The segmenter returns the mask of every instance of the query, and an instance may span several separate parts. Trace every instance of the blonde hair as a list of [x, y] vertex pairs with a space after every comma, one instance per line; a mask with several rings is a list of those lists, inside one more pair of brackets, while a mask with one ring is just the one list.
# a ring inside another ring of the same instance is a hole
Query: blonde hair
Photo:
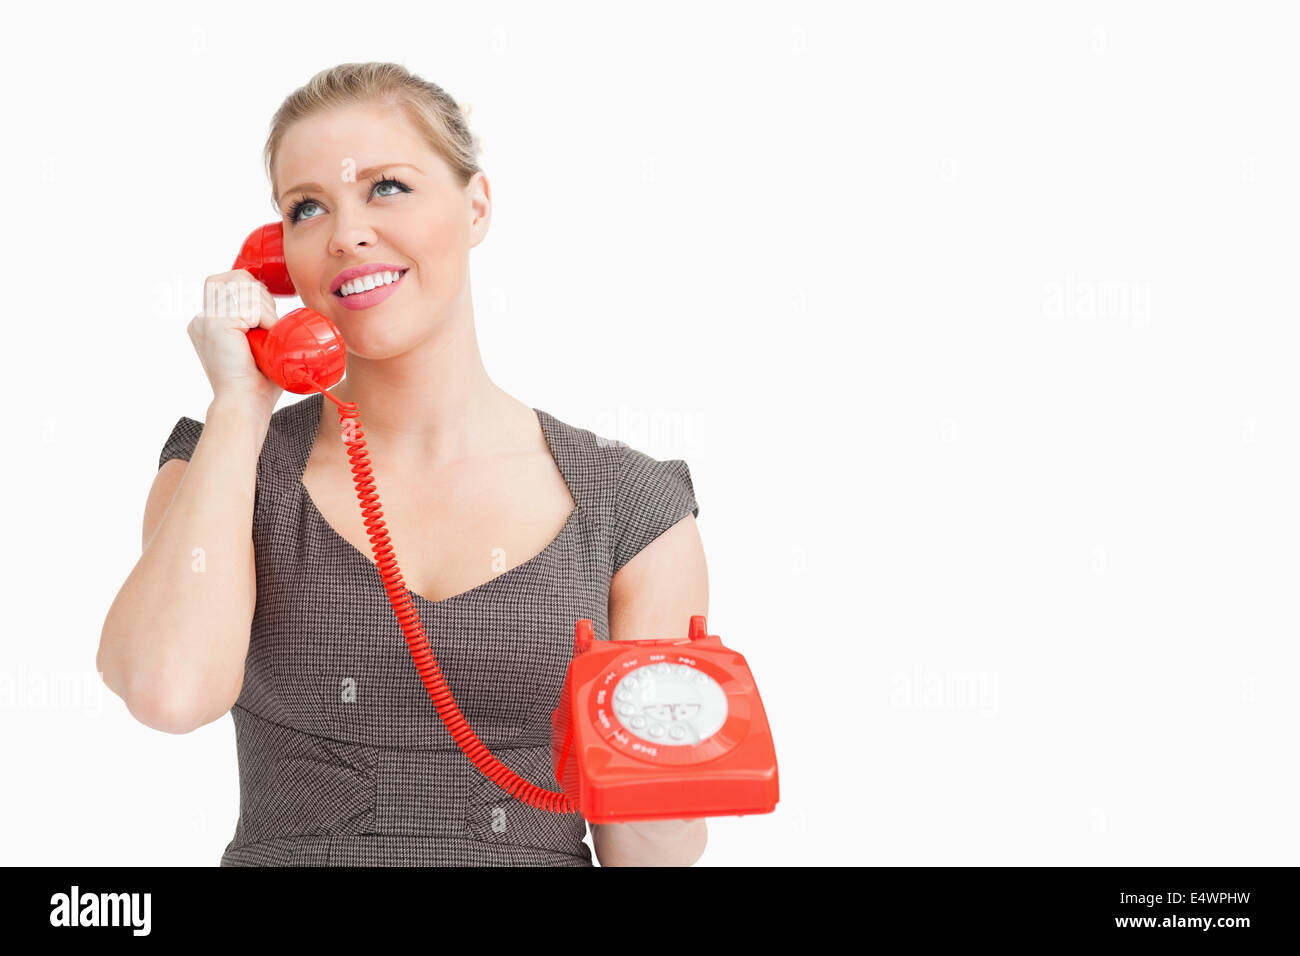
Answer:
[[383, 62], [341, 64], [317, 73], [304, 85], [287, 96], [272, 118], [264, 153], [266, 173], [274, 194], [273, 167], [284, 135], [295, 122], [330, 109], [361, 104], [372, 104], [400, 109], [428, 143], [448, 164], [463, 188], [481, 168], [477, 162], [482, 142], [468, 127], [468, 111], [440, 87], [413, 74], [399, 64]]

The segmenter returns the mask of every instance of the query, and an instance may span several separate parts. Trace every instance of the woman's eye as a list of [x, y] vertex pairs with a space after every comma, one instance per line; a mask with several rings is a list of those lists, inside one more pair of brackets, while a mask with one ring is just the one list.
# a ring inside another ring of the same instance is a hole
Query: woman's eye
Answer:
[[[399, 184], [394, 181], [382, 181], [375, 186], [376, 191], [386, 186], [393, 186], [396, 190], [400, 192], [398, 188]], [[379, 194], [382, 195], [393, 195], [397, 193], [393, 193]]]
[[296, 222], [303, 218], [311, 218], [311, 216], [304, 217], [301, 213], [303, 209], [310, 207], [316, 207], [319, 205], [314, 201], [300, 201], [294, 205], [290, 213], [290, 221]]

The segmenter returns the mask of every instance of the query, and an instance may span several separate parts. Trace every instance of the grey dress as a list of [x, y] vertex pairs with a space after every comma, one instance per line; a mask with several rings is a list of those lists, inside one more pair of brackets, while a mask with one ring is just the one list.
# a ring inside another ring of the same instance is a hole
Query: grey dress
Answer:
[[[240, 815], [220, 865], [404, 866], [475, 865], [591, 866], [583, 817], [539, 811], [511, 797], [477, 770], [449, 736], [418, 674], [374, 562], [334, 530], [317, 510], [300, 481], [319, 426], [323, 396], [316, 393], [274, 412], [258, 461], [252, 535], [256, 558], [257, 596], [242, 690], [233, 708], [240, 781]], [[572, 653], [575, 620], [590, 618], [598, 639], [609, 640], [608, 599], [611, 577], [647, 544], [688, 514], [699, 515], [688, 465], [680, 459], [662, 461], [536, 410], [547, 444], [577, 506], [553, 541], [533, 558], [467, 591], [437, 602], [411, 595], [442, 672], [463, 715], [490, 752], [519, 775], [551, 791], [560, 790], [550, 762], [550, 721]], [[190, 459], [204, 425], [182, 416], [161, 450], [159, 468], [170, 458]], [[382, 504], [384, 477], [376, 469], [375, 480]]]

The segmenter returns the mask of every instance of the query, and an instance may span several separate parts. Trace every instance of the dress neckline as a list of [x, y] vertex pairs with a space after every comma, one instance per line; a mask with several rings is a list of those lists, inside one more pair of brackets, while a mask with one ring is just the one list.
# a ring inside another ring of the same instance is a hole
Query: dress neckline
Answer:
[[[436, 601], [423, 596], [406, 586], [414, 604], [435, 608], [478, 595], [518, 576], [520, 572], [531, 568], [545, 559], [558, 547], [576, 525], [581, 508], [569, 474], [559, 453], [552, 429], [556, 423], [545, 411], [533, 408], [543, 432], [547, 448], [575, 504], [558, 533], [542, 550], [523, 562], [469, 589]], [[302, 480], [310, 453], [319, 432], [323, 395], [317, 392], [299, 403], [305, 418], [294, 431], [299, 437], [295, 460], [295, 483], [309, 515], [324, 531], [326, 537], [344, 550], [352, 561], [362, 561], [378, 574], [378, 566], [371, 556], [362, 552], [348, 539], [338, 532], [319, 510]], [[400, 569], [401, 554], [394, 554]], [[380, 476], [375, 475], [377, 487]]]

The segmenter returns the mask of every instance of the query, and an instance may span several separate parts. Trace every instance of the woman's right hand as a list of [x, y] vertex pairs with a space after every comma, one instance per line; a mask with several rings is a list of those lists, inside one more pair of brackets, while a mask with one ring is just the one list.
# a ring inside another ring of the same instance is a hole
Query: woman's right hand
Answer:
[[215, 400], [230, 398], [252, 401], [258, 409], [271, 413], [283, 389], [258, 369], [247, 339], [247, 330], [258, 327], [270, 330], [278, 319], [273, 298], [268, 290], [246, 270], [240, 269], [210, 276], [205, 280], [203, 310], [190, 321], [187, 330], [213, 390]]

